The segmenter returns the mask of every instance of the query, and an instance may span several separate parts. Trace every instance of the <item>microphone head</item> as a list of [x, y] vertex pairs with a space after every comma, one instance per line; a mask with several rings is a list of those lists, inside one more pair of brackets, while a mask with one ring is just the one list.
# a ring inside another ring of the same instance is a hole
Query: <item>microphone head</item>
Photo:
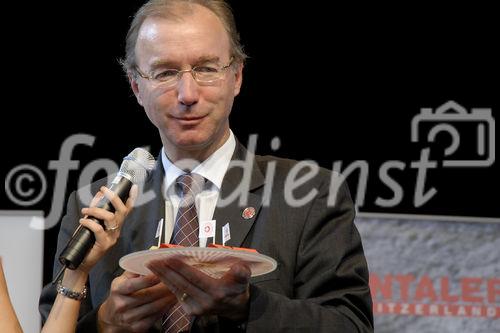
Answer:
[[148, 176], [150, 172], [154, 169], [156, 162], [154, 157], [146, 150], [142, 148], [136, 148], [124, 158], [119, 170], [118, 175], [129, 179], [132, 183], [136, 184], [144, 182]]

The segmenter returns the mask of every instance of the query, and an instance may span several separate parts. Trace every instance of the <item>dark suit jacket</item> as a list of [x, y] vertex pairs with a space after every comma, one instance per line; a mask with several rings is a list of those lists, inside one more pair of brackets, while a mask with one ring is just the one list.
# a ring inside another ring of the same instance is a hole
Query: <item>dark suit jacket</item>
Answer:
[[[241, 193], [248, 198], [242, 205], [237, 201], [225, 207], [217, 207], [213, 217], [217, 222], [216, 243], [221, 244], [221, 226], [230, 222], [231, 238], [225, 245], [252, 248], [277, 260], [278, 268], [270, 274], [252, 278], [250, 288], [251, 297], [248, 321], [243, 326], [247, 332], [289, 331], [298, 332], [373, 332], [372, 306], [368, 282], [368, 271], [359, 234], [353, 222], [355, 211], [346, 184], [341, 184], [335, 205], [327, 207], [331, 176], [330, 170], [322, 169], [312, 178], [292, 190], [291, 195], [297, 199], [303, 198], [313, 190], [314, 199], [299, 207], [291, 207], [284, 198], [285, 183], [292, 169], [297, 167], [298, 162], [269, 156], [250, 156], [246, 167], [236, 166], [229, 169], [225, 176], [221, 190], [221, 197], [226, 198], [237, 189], [242, 181], [248, 185]], [[157, 243], [155, 236], [157, 224], [164, 214], [164, 199], [159, 199], [136, 207], [125, 221], [119, 241], [98, 263], [92, 270], [89, 277], [90, 296], [82, 302], [78, 332], [96, 332], [96, 315], [98, 307], [107, 297], [112, 280], [123, 272], [118, 263], [119, 259], [126, 254], [146, 249]], [[81, 205], [74, 192], [68, 202], [66, 214], [63, 218], [58, 240], [57, 258], [77, 226]], [[213, 316], [196, 319], [192, 332], [216, 332], [237, 331], [235, 324]], [[153, 190], [158, 198], [163, 198], [161, 189], [164, 173], [160, 158], [156, 168], [144, 185], [144, 191]], [[42, 317], [46, 319], [56, 295], [54, 286], [46, 285], [40, 299], [40, 310]], [[248, 152], [238, 143], [232, 160], [245, 160]], [[256, 213], [252, 219], [243, 219], [242, 214], [245, 207], [255, 207]], [[299, 178], [310, 170], [303, 168], [293, 179]], [[54, 262], [54, 272], [59, 271], [60, 265], [56, 258]], [[92, 186], [94, 193], [104, 182], [98, 182]]]

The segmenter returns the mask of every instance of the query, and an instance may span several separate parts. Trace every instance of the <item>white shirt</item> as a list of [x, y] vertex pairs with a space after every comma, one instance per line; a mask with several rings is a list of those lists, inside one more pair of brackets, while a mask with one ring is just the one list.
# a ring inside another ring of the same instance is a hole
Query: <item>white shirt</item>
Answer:
[[[206, 221], [212, 220], [224, 176], [227, 170], [236, 146], [234, 134], [230, 130], [230, 135], [226, 142], [208, 158], [191, 171], [204, 177], [206, 180], [203, 190], [195, 197], [195, 201], [199, 223]], [[180, 200], [180, 193], [176, 192], [175, 180], [185, 172], [172, 163], [167, 157], [162, 147], [162, 162], [165, 172], [165, 177], [163, 183], [163, 193], [165, 200], [165, 230], [163, 230], [166, 240], [170, 240], [172, 236], [173, 231]], [[199, 238], [199, 247], [205, 247], [207, 238]]]

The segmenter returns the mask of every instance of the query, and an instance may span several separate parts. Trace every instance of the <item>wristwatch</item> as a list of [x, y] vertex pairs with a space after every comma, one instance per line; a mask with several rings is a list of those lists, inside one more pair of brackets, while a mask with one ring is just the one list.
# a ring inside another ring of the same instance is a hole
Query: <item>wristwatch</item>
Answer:
[[58, 293], [64, 296], [75, 300], [80, 301], [86, 298], [87, 296], [87, 286], [84, 286], [83, 290], [80, 292], [75, 291], [63, 286], [61, 280], [57, 281], [57, 285], [56, 289]]

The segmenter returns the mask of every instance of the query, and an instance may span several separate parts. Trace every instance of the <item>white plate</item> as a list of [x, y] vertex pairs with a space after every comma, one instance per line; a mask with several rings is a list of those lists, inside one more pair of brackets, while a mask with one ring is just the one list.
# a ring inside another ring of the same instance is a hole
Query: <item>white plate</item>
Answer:
[[174, 258], [181, 260], [187, 264], [197, 268], [206, 274], [215, 278], [220, 278], [236, 262], [241, 261], [248, 265], [251, 270], [252, 276], [256, 276], [266, 274], [276, 269], [277, 265], [276, 261], [272, 258], [262, 254], [244, 251], [219, 248], [186, 247], [184, 248], [163, 248], [152, 250], [145, 250], [129, 254], [121, 258], [119, 263], [122, 268], [130, 272], [143, 275], [151, 274], [151, 271], [145, 265], [152, 260]]

